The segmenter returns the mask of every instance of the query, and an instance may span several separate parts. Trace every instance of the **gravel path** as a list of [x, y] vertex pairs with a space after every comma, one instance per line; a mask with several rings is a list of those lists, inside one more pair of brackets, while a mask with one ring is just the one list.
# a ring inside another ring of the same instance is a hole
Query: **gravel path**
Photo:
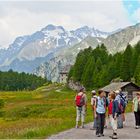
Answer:
[[[65, 132], [61, 132], [55, 135], [53, 135], [47, 139], [109, 139], [109, 137], [112, 133], [112, 132], [111, 128], [104, 129], [106, 130], [104, 132], [105, 136], [103, 137], [97, 138], [95, 134], [95, 130], [90, 130], [91, 126], [92, 128], [92, 123], [90, 123], [86, 125], [84, 129], [79, 128], [79, 129], [72, 128], [72, 129], [64, 131]], [[121, 139], [140, 139], [140, 129], [135, 129], [134, 126], [134, 117], [133, 113], [128, 113], [126, 117], [126, 124], [124, 128], [123, 129], [119, 129], [118, 132], [118, 138]]]

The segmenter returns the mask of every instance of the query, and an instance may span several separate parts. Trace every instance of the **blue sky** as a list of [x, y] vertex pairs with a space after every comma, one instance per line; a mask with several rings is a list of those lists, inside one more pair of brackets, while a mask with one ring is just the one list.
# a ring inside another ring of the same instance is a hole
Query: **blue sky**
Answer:
[[137, 16], [136, 18], [135, 15], [134, 15], [136, 11], [140, 8], [140, 0], [130, 0], [132, 1], [128, 0], [123, 0], [123, 4], [128, 13], [128, 17], [130, 21], [134, 23], [138, 22]]
[[32, 0], [28, 1], [10, 1], [6, 0], [4, 1], [0, 1], [0, 48], [6, 48], [14, 41], [16, 37], [34, 33], [34, 32], [43, 28], [49, 24], [59, 25], [63, 26], [67, 30], [72, 30], [85, 25], [109, 32], [116, 30], [119, 28], [124, 28], [128, 26], [133, 25], [140, 22], [140, 0], [133, 0], [129, 1], [119, 0], [81, 0], [83, 1], [77, 0], [73, 0], [69, 1], [65, 0], [60, 1], [58, 0], [52, 0], [46, 1], [48, 0], [41, 1], [37, 0], [33, 1]]

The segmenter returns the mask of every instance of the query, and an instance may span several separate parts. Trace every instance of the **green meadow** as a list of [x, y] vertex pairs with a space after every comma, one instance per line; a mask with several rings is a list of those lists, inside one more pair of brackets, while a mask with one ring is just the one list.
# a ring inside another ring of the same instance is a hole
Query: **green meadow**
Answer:
[[[71, 128], [75, 126], [75, 119], [76, 115], [74, 99], [76, 93], [73, 91], [59, 84], [50, 84], [50, 85], [39, 88], [37, 90], [31, 91], [27, 91], [5, 92], [0, 92], [0, 99], [4, 99], [4, 106], [0, 111], [0, 138], [3, 139], [17, 139], [21, 138], [23, 139], [40, 138], [44, 139], [53, 134], [55, 134], [61, 131]], [[90, 122], [93, 120], [92, 115], [92, 113], [90, 105], [90, 96], [92, 96], [88, 93], [88, 102], [89, 100], [86, 119], [86, 122]], [[131, 112], [131, 104], [130, 102], [127, 108], [127, 112]]]

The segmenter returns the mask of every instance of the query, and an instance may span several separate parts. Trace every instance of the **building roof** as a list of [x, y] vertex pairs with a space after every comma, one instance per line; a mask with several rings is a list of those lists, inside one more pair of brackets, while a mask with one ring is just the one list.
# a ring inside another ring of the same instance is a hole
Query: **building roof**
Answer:
[[121, 89], [127, 85], [129, 84], [133, 84], [135, 87], [140, 88], [138, 86], [131, 82], [114, 82], [100, 89], [106, 92], [115, 91]]

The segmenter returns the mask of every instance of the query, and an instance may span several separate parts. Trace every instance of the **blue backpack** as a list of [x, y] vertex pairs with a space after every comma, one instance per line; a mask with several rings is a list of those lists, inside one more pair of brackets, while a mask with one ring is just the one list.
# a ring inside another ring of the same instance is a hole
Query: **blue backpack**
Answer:
[[119, 97], [120, 95], [120, 102], [118, 104], [119, 112], [120, 114], [124, 113], [127, 103], [124, 97], [120, 94]]

